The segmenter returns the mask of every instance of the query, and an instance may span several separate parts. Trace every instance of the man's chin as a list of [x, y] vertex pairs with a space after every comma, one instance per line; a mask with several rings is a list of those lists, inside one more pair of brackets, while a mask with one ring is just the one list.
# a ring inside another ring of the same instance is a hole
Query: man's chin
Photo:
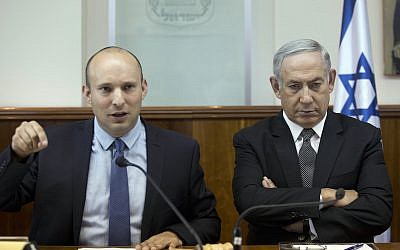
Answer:
[[296, 123], [304, 128], [311, 128], [315, 126], [320, 121], [319, 117], [313, 116], [302, 116], [302, 117], [296, 120]]
[[114, 137], [120, 137], [128, 133], [131, 128], [125, 123], [113, 123], [110, 128], [110, 131], [107, 131]]

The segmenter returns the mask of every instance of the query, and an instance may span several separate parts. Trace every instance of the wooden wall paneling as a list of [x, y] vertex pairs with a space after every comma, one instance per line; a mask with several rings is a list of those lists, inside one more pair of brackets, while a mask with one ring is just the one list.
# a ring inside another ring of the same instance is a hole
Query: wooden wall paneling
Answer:
[[192, 137], [193, 131], [193, 121], [189, 119], [151, 119], [147, 119], [146, 117], [146, 122], [148, 122], [153, 125], [178, 132], [186, 135], [190, 137]]
[[21, 211], [17, 213], [11, 212], [0, 212], [0, 236], [28, 236], [30, 228], [33, 208], [33, 202], [22, 207]]
[[232, 182], [234, 163], [234, 152], [232, 144], [232, 136], [240, 127], [240, 120], [232, 119], [217, 119], [209, 120], [205, 119], [199, 120], [195, 119], [193, 126], [193, 137], [199, 142], [201, 149], [201, 164], [204, 170], [208, 187], [213, 191], [217, 199], [217, 209], [222, 221], [223, 228], [221, 234], [221, 242], [231, 241], [233, 224], [238, 215], [234, 207], [232, 195]]
[[11, 141], [11, 136], [12, 136], [14, 129], [14, 125], [13, 127], [11, 120], [10, 122], [6, 122], [0, 121], [0, 150], [3, 150]]
[[391, 118], [389, 117], [381, 119], [382, 139], [384, 150], [384, 155], [392, 185], [393, 195], [393, 214], [391, 230], [392, 241], [400, 241], [400, 182], [399, 184], [400, 176], [400, 145], [399, 147], [400, 139], [400, 118]]
[[[232, 184], [235, 162], [235, 157], [233, 143], [233, 135], [242, 128], [246, 127], [260, 120], [256, 118], [227, 118], [223, 117], [215, 118], [193, 119], [193, 137], [198, 141], [201, 148], [201, 164], [205, 172], [206, 181], [208, 186], [214, 193], [217, 199], [217, 209], [222, 221], [221, 242], [228, 242], [232, 241], [233, 227], [238, 215], [233, 202], [232, 188]], [[242, 223], [242, 230], [245, 239], [247, 232], [247, 223]]]

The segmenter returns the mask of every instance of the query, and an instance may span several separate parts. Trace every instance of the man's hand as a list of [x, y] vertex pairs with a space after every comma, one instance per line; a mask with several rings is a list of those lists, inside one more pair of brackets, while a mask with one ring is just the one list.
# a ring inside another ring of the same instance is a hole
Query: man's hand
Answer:
[[44, 130], [36, 121], [32, 121], [28, 122], [25, 121], [20, 124], [20, 126], [16, 128], [15, 133], [12, 138], [11, 148], [17, 156], [19, 160], [23, 159], [27, 157], [31, 154], [39, 151], [47, 147], [48, 143], [47, 136]]
[[273, 182], [272, 180], [265, 176], [264, 175], [262, 182], [263, 187], [268, 188], [277, 188], [277, 187]]
[[[333, 206], [338, 207], [343, 207], [350, 204], [351, 203], [358, 198], [358, 192], [354, 190], [345, 190], [345, 194], [343, 198], [337, 201]], [[327, 188], [322, 188], [321, 191], [322, 200], [324, 201], [328, 201], [336, 199], [336, 191], [335, 189]]]
[[176, 234], [170, 231], [166, 231], [159, 234], [155, 235], [151, 237], [145, 241], [135, 246], [136, 250], [156, 250], [170, 248], [176, 248], [182, 246], [182, 242]]
[[287, 230], [285, 231], [291, 232], [302, 233], [303, 231], [303, 220], [301, 220], [296, 222], [282, 227], [282, 229]]

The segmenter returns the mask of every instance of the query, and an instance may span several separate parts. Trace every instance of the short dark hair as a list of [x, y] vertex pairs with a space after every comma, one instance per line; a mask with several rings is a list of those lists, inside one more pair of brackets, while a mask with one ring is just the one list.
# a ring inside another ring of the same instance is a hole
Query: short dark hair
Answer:
[[109, 50], [113, 50], [118, 51], [125, 53], [127, 53], [133, 57], [137, 62], [139, 66], [140, 71], [141, 83], [143, 80], [143, 75], [142, 68], [141, 64], [139, 60], [133, 53], [126, 49], [116, 46], [109, 46], [101, 49], [92, 55], [89, 59], [86, 65], [85, 72], [85, 81], [87, 86], [90, 87], [89, 78], [89, 68], [94, 57], [102, 52]]

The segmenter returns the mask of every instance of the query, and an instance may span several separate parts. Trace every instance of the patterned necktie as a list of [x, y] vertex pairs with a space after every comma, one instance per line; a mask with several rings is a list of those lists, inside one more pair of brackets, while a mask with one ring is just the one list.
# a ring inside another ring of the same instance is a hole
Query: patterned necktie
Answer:
[[303, 143], [299, 151], [299, 166], [300, 168], [303, 185], [305, 187], [312, 187], [313, 180], [313, 176], [315, 165], [316, 153], [312, 147], [310, 141], [310, 139], [315, 133], [313, 129], [303, 129], [303, 130], [300, 135], [303, 139]]
[[127, 167], [119, 167], [115, 162], [117, 158], [124, 155], [124, 151], [125, 145], [121, 139], [117, 138], [114, 142], [115, 151], [112, 159], [111, 168], [110, 193], [109, 202], [109, 246], [127, 246], [131, 245], [130, 224], [129, 195], [127, 172]]

